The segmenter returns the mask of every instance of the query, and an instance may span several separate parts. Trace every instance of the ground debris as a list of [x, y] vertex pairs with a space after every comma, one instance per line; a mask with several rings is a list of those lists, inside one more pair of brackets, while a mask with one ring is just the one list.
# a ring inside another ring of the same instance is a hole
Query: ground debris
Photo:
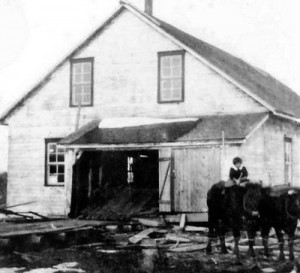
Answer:
[[40, 256], [32, 255], [26, 253], [22, 253], [14, 251], [13, 253], [17, 255], [23, 259], [25, 261], [29, 263], [34, 263], [42, 258]]
[[144, 226], [151, 227], [164, 227], [165, 225], [165, 223], [161, 220], [163, 219], [158, 219], [150, 218], [152, 219], [142, 218], [135, 218], [133, 219], [137, 221]]
[[155, 231], [153, 230], [155, 229], [150, 228], [145, 230], [144, 230], [141, 232], [129, 238], [129, 242], [133, 244], [135, 244], [139, 243], [142, 239], [149, 238], [148, 236]]
[[191, 226], [187, 225], [184, 230], [187, 232], [206, 232], [209, 230], [205, 227], [203, 227]]
[[169, 248], [169, 251], [176, 252], [189, 252], [202, 250], [206, 248], [206, 244], [196, 244], [182, 245], [180, 244], [179, 246], [171, 248]]
[[174, 234], [169, 233], [168, 235], [167, 233], [166, 240], [169, 241], [180, 242], [187, 243], [192, 241], [190, 239], [180, 235]]
[[64, 263], [53, 266], [54, 267], [42, 268], [33, 269], [31, 270], [23, 272], [26, 273], [58, 273], [69, 272], [76, 273], [76, 272], [80, 273], [84, 273], [87, 271], [85, 271], [80, 268], [75, 268], [79, 265], [78, 264], [77, 262], [67, 262], [69, 263]]
[[268, 267], [270, 268], [264, 268], [263, 267], [262, 272], [267, 273], [271, 273], [276, 272], [276, 270], [272, 268]]
[[2, 267], [4, 268], [0, 268], [0, 273], [21, 273], [25, 272], [26, 268], [22, 267], [21, 268], [17, 267]]

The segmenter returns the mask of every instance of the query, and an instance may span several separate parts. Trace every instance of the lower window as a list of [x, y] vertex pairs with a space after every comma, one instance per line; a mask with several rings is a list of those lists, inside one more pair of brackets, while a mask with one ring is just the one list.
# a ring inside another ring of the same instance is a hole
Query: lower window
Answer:
[[57, 144], [60, 139], [46, 139], [45, 142], [46, 157], [45, 172], [45, 185], [48, 186], [63, 186], [65, 181], [65, 149], [61, 147], [60, 148]]

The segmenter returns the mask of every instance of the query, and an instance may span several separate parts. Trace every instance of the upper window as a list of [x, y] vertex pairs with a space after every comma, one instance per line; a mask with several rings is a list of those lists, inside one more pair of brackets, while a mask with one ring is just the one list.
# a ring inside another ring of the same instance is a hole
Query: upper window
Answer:
[[45, 140], [46, 150], [46, 160], [45, 164], [46, 170], [45, 169], [46, 179], [46, 185], [49, 186], [63, 186], [65, 181], [65, 149], [61, 147], [58, 147], [57, 143], [60, 139], [47, 139]]
[[70, 106], [93, 106], [93, 58], [85, 58], [83, 59], [75, 59], [71, 61], [71, 83]]
[[170, 52], [162, 52], [158, 53], [159, 78], [158, 89], [158, 102], [182, 102], [184, 99], [184, 51], [172, 51]]

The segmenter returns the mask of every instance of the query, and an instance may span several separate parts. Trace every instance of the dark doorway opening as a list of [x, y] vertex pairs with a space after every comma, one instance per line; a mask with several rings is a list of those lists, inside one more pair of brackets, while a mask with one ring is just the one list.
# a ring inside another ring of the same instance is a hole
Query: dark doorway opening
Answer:
[[158, 164], [158, 150], [137, 150], [135, 151], [83, 151], [77, 158], [76, 162], [73, 167], [73, 181], [70, 217], [75, 218], [80, 217], [90, 219], [114, 220], [119, 219], [127, 219], [139, 213], [152, 212], [158, 212], [159, 165]]

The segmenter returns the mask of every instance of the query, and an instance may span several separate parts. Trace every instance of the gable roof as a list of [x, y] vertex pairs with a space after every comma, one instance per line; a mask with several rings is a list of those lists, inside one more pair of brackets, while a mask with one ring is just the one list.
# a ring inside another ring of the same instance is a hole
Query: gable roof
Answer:
[[0, 124], [3, 123], [30, 98], [46, 84], [49, 82], [53, 74], [83, 49], [103, 31], [122, 11], [126, 9], [134, 13], [147, 23], [158, 30], [178, 44], [185, 47], [185, 49], [193, 53], [196, 53], [199, 58], [207, 63], [213, 69], [220, 73], [238, 87], [275, 114], [300, 122], [300, 97], [288, 87], [267, 73], [224, 51], [201, 40], [157, 18], [150, 16], [127, 2], [120, 1], [120, 6], [118, 10], [113, 13], [109, 19], [108, 19], [82, 43], [59, 63], [36, 85], [24, 96], [7, 111], [0, 119]]

